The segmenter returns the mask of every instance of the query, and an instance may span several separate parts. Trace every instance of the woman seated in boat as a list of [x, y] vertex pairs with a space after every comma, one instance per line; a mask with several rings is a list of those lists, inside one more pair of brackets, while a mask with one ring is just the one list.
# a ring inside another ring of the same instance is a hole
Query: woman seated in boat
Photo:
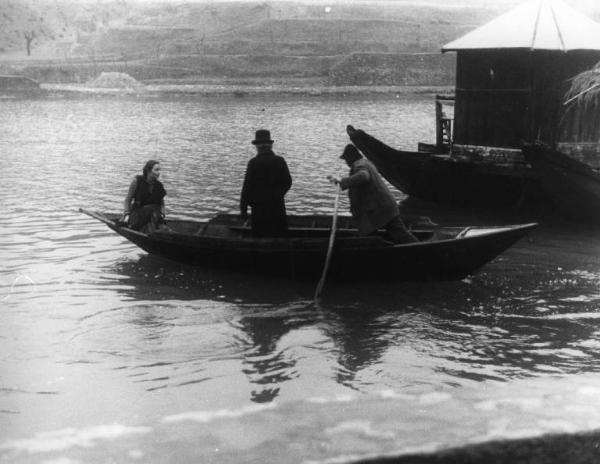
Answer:
[[124, 203], [124, 212], [122, 218], [123, 222], [128, 215], [129, 217], [127, 224], [129, 228], [146, 233], [151, 233], [158, 229], [164, 222], [165, 209], [164, 200], [166, 193], [162, 183], [158, 180], [160, 176], [161, 167], [158, 161], [153, 160], [149, 160], [145, 165], [143, 169], [143, 175], [136, 175], [131, 184]]

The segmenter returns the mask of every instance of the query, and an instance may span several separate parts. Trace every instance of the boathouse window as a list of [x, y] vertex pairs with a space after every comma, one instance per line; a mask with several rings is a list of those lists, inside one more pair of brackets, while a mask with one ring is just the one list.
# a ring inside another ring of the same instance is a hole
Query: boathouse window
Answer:
[[455, 124], [455, 144], [507, 147], [519, 147], [524, 136], [525, 124], [528, 105], [529, 88], [528, 65], [524, 60], [521, 66], [515, 65], [514, 58], [504, 51], [471, 51], [458, 53]]

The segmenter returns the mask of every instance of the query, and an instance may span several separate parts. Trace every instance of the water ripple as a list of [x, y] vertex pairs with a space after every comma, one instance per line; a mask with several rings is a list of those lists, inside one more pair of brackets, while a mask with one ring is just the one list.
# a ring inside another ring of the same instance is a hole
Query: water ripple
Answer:
[[[271, 128], [276, 153], [284, 154], [293, 176], [293, 186], [286, 198], [288, 212], [332, 214], [335, 191], [324, 176], [345, 174], [347, 167], [337, 158], [348, 140], [344, 127], [352, 123], [396, 147], [411, 149], [433, 135], [433, 104], [429, 98], [358, 97], [325, 99], [266, 97], [258, 98], [177, 100], [42, 100], [2, 102], [0, 110], [0, 148], [3, 154], [3, 186], [0, 196], [4, 209], [0, 222], [0, 369], [5, 386], [0, 395], [9, 405], [0, 409], [0, 428], [29, 433], [45, 426], [71, 427], [70, 419], [86, 423], [92, 418], [137, 417], [141, 422], [153, 414], [173, 415], [180, 411], [244, 407], [253, 403], [375, 392], [384, 389], [418, 392], [533, 376], [575, 375], [598, 370], [600, 291], [600, 242], [595, 231], [567, 229], [538, 231], [468, 280], [450, 283], [342, 286], [327, 282], [323, 300], [313, 303], [314, 285], [191, 267], [148, 255], [94, 220], [77, 212], [78, 207], [119, 213], [129, 184], [148, 158], [162, 161], [168, 217], [203, 220], [219, 212], [236, 212], [245, 166], [255, 152], [250, 142], [257, 127]], [[339, 211], [348, 212], [348, 199], [343, 194]], [[47, 416], [40, 426], [40, 410]]]

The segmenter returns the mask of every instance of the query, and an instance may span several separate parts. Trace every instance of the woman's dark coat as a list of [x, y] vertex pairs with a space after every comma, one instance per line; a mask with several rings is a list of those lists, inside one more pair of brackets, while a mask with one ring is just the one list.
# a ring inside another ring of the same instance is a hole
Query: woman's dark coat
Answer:
[[133, 229], [149, 233], [155, 230], [159, 224], [164, 222], [161, 214], [164, 203], [164, 199], [166, 192], [163, 185], [160, 181], [155, 180], [151, 185], [143, 176], [139, 175], [134, 178], [130, 191], [133, 189], [132, 197], [131, 212], [129, 220], [129, 226]]

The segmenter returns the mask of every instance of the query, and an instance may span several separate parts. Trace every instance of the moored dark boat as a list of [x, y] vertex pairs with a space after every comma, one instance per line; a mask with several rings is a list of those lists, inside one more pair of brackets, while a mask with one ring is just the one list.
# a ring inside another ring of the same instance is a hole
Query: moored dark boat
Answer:
[[40, 84], [36, 81], [27, 77], [18, 75], [0, 75], [0, 97], [5, 98], [27, 96], [37, 96], [44, 95], [46, 92], [41, 88]]
[[524, 145], [523, 153], [528, 162], [532, 165], [544, 188], [562, 214], [580, 220], [592, 222], [600, 222], [600, 174], [591, 167], [563, 153], [542, 144]]
[[464, 160], [446, 153], [427, 153], [396, 150], [361, 130], [348, 125], [347, 132], [351, 140], [362, 153], [372, 162], [387, 181], [407, 195], [440, 203], [445, 203], [463, 206], [484, 207], [511, 207], [520, 206], [537, 196], [539, 188], [529, 168], [525, 166], [505, 165], [498, 163], [481, 163], [471, 160]]
[[[118, 215], [110, 215], [80, 210], [100, 221], [147, 252], [190, 264], [245, 272], [269, 274], [303, 280], [317, 281], [322, 272], [330, 234], [331, 216], [288, 216], [289, 230], [286, 238], [255, 238], [238, 215], [221, 214], [207, 222], [168, 220], [167, 228], [148, 235], [132, 230], [117, 222]], [[518, 225], [483, 227], [420, 227], [415, 223], [413, 233], [422, 241], [415, 243], [396, 245], [386, 240], [385, 232], [362, 238], [351, 226], [351, 217], [341, 217], [338, 221], [338, 228], [328, 273], [328, 279], [340, 281], [434, 281], [462, 279], [493, 259], [537, 226], [535, 223]]]

